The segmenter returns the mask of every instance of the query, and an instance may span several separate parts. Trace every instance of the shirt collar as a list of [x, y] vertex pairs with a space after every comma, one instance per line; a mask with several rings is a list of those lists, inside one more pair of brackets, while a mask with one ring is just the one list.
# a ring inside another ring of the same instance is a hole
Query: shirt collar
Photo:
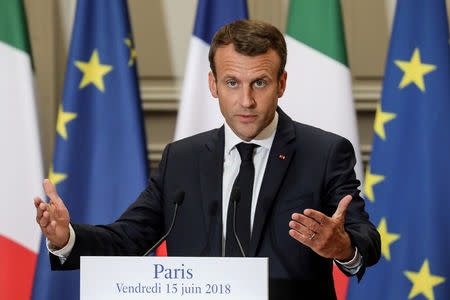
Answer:
[[278, 122], [279, 117], [276, 111], [274, 117], [270, 124], [260, 132], [254, 139], [249, 142], [244, 141], [237, 136], [225, 121], [224, 125], [225, 129], [224, 131], [225, 135], [225, 154], [229, 154], [234, 149], [236, 145], [242, 142], [249, 143], [253, 143], [263, 148], [270, 149], [273, 142]]

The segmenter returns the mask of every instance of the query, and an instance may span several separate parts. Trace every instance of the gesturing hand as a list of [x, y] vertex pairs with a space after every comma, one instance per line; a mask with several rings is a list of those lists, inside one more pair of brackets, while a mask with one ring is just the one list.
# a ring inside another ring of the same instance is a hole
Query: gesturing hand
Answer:
[[318, 254], [324, 257], [345, 261], [349, 260], [353, 257], [355, 249], [351, 244], [350, 238], [344, 227], [345, 216], [347, 208], [352, 199], [351, 195], [346, 195], [340, 202], [335, 212], [331, 218], [320, 212], [312, 209], [305, 209], [304, 214], [294, 213], [289, 224], [290, 228], [289, 234], [296, 240], [309, 247]]
[[47, 178], [43, 182], [43, 187], [46, 194], [49, 198], [51, 202], [47, 203], [38, 197], [34, 197], [34, 204], [37, 210], [36, 220], [47, 239], [54, 245], [60, 248], [64, 247], [67, 243], [70, 237], [69, 228], [69, 223], [70, 219], [68, 211], [62, 200], [58, 195], [54, 186]]

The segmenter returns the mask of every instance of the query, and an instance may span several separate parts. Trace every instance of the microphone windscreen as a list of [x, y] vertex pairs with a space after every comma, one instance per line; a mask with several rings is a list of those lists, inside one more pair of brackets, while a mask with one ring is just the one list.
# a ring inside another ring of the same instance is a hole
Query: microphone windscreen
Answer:
[[175, 192], [175, 196], [174, 203], [180, 205], [183, 203], [185, 195], [185, 192], [182, 190], [178, 190]]
[[240, 192], [240, 188], [237, 186], [233, 186], [233, 188], [231, 192], [230, 199], [230, 201], [238, 203], [240, 200], [241, 193]]

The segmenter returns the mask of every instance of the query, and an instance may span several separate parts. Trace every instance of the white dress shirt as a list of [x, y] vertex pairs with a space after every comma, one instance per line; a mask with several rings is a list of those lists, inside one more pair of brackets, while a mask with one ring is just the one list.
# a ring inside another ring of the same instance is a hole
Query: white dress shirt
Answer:
[[225, 122], [224, 130], [225, 138], [225, 147], [223, 173], [223, 195], [222, 208], [223, 234], [224, 241], [226, 236], [226, 224], [230, 195], [235, 180], [239, 173], [241, 161], [240, 155], [236, 147], [240, 142], [251, 143], [258, 145], [254, 150], [253, 162], [255, 170], [255, 175], [252, 196], [251, 208], [250, 231], [252, 231], [258, 196], [261, 186], [270, 151], [273, 142], [278, 121], [278, 113], [276, 113], [274, 118], [270, 124], [257, 135], [254, 139], [249, 142], [242, 141]]

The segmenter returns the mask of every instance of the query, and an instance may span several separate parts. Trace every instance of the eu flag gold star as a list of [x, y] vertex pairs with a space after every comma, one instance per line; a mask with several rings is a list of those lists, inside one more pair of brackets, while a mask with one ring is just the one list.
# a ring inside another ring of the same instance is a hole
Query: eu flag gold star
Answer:
[[410, 61], [395, 60], [395, 64], [404, 72], [401, 82], [400, 81], [399, 88], [401, 89], [407, 86], [411, 83], [413, 83], [423, 92], [425, 92], [425, 86], [423, 78], [426, 74], [436, 69], [436, 65], [426, 64], [422, 64], [421, 61], [420, 52], [417, 47], [414, 51]]
[[129, 66], [133, 66], [137, 55], [134, 47], [131, 38], [126, 38], [124, 41], [127, 46], [128, 46], [130, 53], [130, 57], [128, 63]]
[[434, 295], [433, 288], [437, 285], [443, 283], [446, 279], [443, 277], [430, 274], [430, 271], [428, 259], [425, 260], [419, 272], [404, 271], [404, 275], [411, 281], [413, 285], [408, 298], [409, 299], [413, 298], [418, 295], [422, 294], [429, 300], [435, 300]]
[[75, 64], [83, 73], [83, 77], [79, 86], [80, 90], [92, 82], [101, 92], [104, 92], [104, 88], [103, 77], [114, 68], [110, 65], [104, 65], [100, 64], [100, 62], [97, 50], [95, 49], [92, 54], [90, 60], [86, 63], [87, 62], [76, 61]]
[[66, 128], [66, 124], [71, 121], [77, 117], [77, 113], [64, 112], [62, 108], [62, 105], [60, 105], [58, 114], [56, 130], [57, 132], [62, 138], [66, 140], [68, 136]]
[[370, 166], [368, 166], [366, 172], [365, 181], [364, 192], [367, 197], [371, 202], [375, 202], [375, 199], [373, 191], [373, 186], [384, 180], [385, 177], [381, 175], [373, 174], [372, 174], [370, 170]]
[[387, 227], [387, 223], [385, 218], [382, 218], [379, 224], [377, 229], [380, 235], [381, 241], [381, 251], [384, 257], [388, 260], [390, 260], [390, 245], [401, 237], [400, 236], [399, 234], [389, 233]]
[[379, 103], [377, 106], [374, 124], [374, 130], [377, 135], [383, 140], [386, 140], [385, 130], [384, 127], [385, 123], [389, 122], [390, 121], [396, 117], [396, 114], [392, 113], [383, 112], [381, 109], [381, 105]]
[[55, 186], [59, 183], [67, 178], [67, 174], [61, 173], [54, 173], [53, 168], [53, 166], [50, 166], [48, 178]]

